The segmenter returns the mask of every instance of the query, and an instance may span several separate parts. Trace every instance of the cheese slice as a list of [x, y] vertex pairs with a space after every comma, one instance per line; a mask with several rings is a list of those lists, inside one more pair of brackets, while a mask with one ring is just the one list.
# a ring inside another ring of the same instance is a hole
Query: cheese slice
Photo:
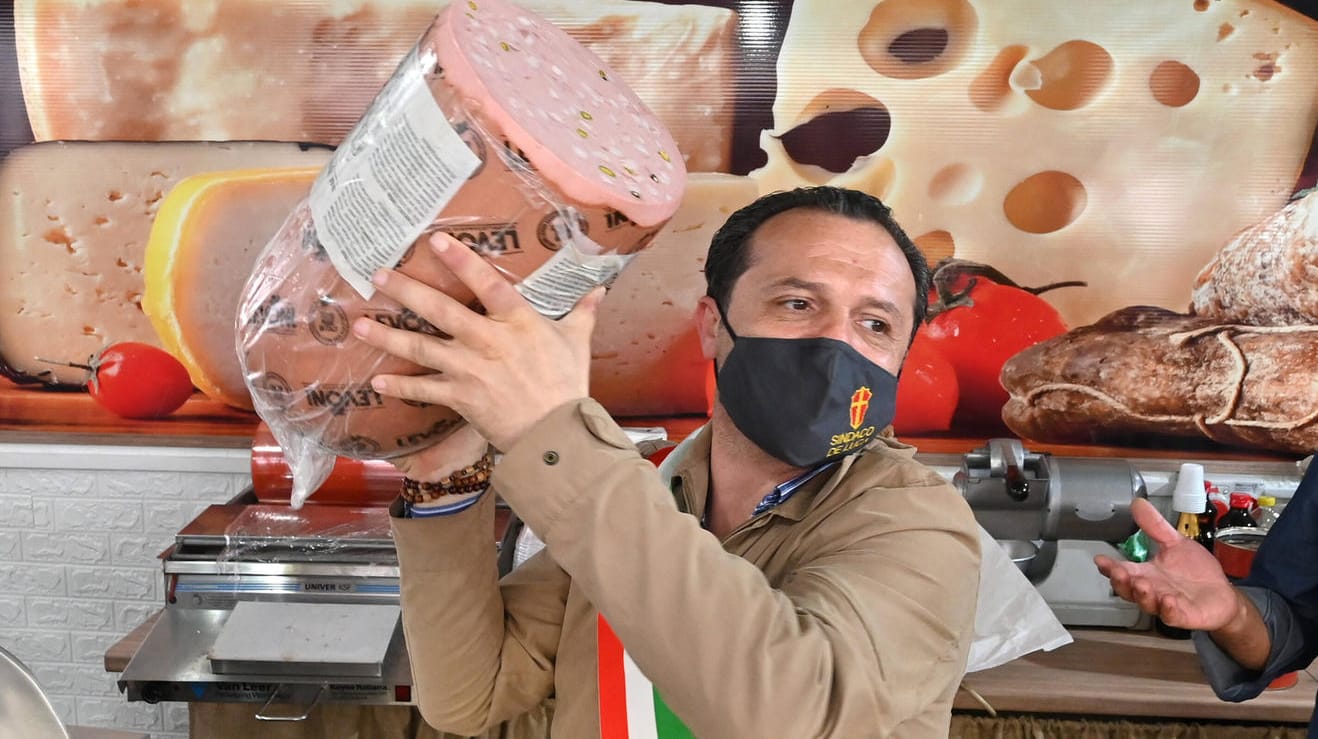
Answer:
[[761, 135], [769, 163], [755, 174], [764, 192], [811, 182], [855, 186], [882, 197], [917, 243], [995, 266], [1022, 285], [1037, 285], [1064, 280], [1088, 280], [1089, 287], [1045, 294], [1071, 325], [1086, 324], [1119, 307], [1141, 303], [1185, 310], [1198, 269], [1237, 231], [1270, 215], [1285, 202], [1298, 176], [1318, 120], [1318, 23], [1270, 0], [1230, 0], [1094, 2], [1079, 0], [796, 0], [779, 59], [773, 130]]
[[171, 188], [186, 177], [202, 172], [237, 168], [322, 165], [330, 157], [329, 149], [288, 143], [252, 142], [207, 143], [45, 142], [16, 149], [0, 163], [0, 273], [0, 357], [12, 370], [31, 376], [55, 370], [44, 378], [72, 383], [83, 379], [81, 370], [58, 371], [35, 357], [81, 362], [110, 343], [136, 340], [158, 346], [162, 345], [142, 309], [145, 253], [157, 207]]
[[241, 291], [261, 251], [301, 200], [307, 196], [320, 167], [304, 168], [253, 169], [207, 173], [188, 177], [175, 186], [161, 202], [145, 253], [145, 291], [142, 306], [165, 349], [175, 355], [187, 368], [195, 386], [209, 396], [230, 405], [249, 410], [253, 407], [235, 348], [235, 323]]
[[712, 404], [705, 385], [710, 362], [703, 357], [693, 320], [696, 303], [706, 290], [703, 267], [712, 236], [732, 212], [754, 200], [758, 194], [756, 182], [746, 177], [711, 173], [692, 173], [679, 210], [646, 250], [640, 251], [618, 277], [600, 307], [592, 343], [591, 394], [615, 416], [706, 414]]
[[[359, 118], [406, 53], [446, 2], [434, 0], [337, 0], [330, 2], [283, 0], [15, 0], [14, 15], [20, 74], [32, 129], [37, 139], [208, 140], [255, 139], [338, 144]], [[674, 135], [692, 170], [724, 171], [729, 167], [733, 117], [736, 14], [724, 8], [619, 0], [521, 0], [521, 4], [558, 24], [607, 62], [659, 116]]]

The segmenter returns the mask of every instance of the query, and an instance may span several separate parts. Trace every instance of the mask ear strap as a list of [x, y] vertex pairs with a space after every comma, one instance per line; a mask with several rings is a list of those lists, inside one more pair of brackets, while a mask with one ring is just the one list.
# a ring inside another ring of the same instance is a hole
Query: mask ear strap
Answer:
[[724, 307], [715, 299], [715, 304], [719, 311], [721, 322], [734, 342], [738, 339], [736, 334], [731, 327], [726, 318], [727, 312]]

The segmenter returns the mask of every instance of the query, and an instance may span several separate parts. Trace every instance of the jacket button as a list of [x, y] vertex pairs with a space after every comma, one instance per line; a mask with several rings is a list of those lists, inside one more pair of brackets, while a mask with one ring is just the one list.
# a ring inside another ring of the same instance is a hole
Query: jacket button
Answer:
[[560, 458], [558, 452], [550, 450], [544, 453], [542, 458], [545, 464], [550, 465], [556, 465]]

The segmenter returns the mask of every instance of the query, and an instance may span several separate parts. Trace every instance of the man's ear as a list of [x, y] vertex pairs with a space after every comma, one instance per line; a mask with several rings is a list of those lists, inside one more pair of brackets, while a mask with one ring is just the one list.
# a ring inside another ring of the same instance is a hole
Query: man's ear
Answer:
[[702, 296], [697, 303], [694, 316], [695, 327], [699, 338], [703, 356], [707, 359], [715, 359], [717, 352], [717, 338], [721, 321], [720, 312], [713, 298], [706, 296]]

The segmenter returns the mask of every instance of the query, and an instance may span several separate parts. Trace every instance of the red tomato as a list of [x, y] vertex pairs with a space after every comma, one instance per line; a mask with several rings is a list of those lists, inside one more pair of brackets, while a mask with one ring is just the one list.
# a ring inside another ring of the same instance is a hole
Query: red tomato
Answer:
[[[947, 308], [918, 330], [953, 365], [959, 388], [959, 404], [954, 421], [955, 425], [969, 427], [1002, 426], [1001, 411], [1009, 396], [998, 380], [1005, 362], [1023, 349], [1066, 332], [1067, 328], [1060, 315], [1046, 300], [1024, 289], [1001, 284], [980, 276], [969, 290], [969, 304]], [[969, 281], [957, 280], [963, 287]], [[931, 294], [931, 302], [938, 298]]]
[[88, 384], [89, 394], [102, 406], [119, 416], [130, 419], [149, 419], [163, 417], [177, 410], [192, 394], [193, 386], [186, 368], [174, 357], [161, 349], [139, 342], [124, 342], [111, 345], [92, 358], [87, 366], [93, 374]]
[[959, 396], [957, 380], [953, 366], [925, 336], [917, 335], [904, 360], [897, 390], [896, 409], [893, 425], [896, 434], [904, 435], [935, 431], [947, 431], [950, 427]]

